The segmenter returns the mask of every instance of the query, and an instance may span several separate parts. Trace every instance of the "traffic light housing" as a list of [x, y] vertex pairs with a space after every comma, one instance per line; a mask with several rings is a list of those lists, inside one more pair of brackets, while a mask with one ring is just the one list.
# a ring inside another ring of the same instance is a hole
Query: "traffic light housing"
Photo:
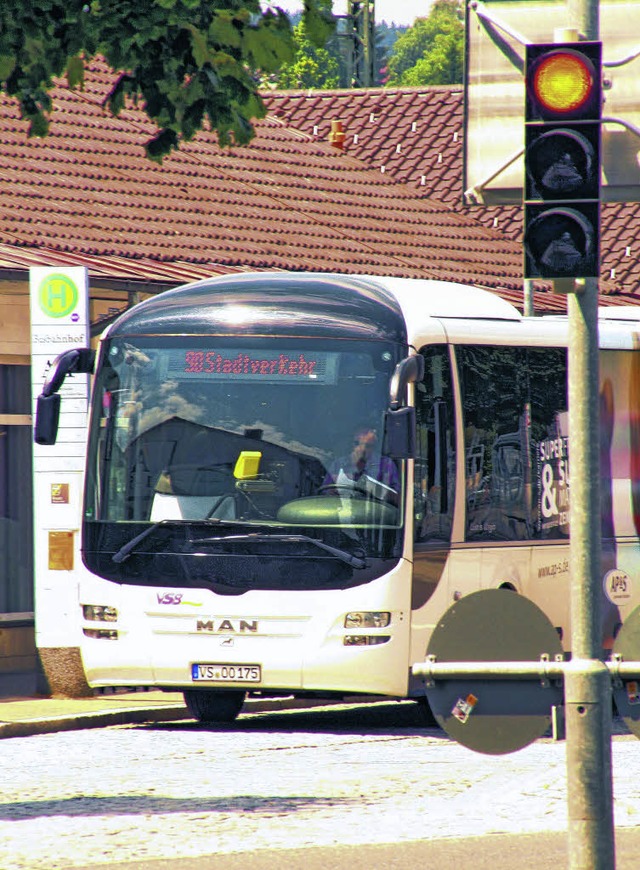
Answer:
[[525, 65], [525, 151], [524, 218], [525, 278], [555, 279], [597, 277], [599, 273], [600, 178], [601, 170], [602, 51], [600, 42], [540, 43], [527, 46]]

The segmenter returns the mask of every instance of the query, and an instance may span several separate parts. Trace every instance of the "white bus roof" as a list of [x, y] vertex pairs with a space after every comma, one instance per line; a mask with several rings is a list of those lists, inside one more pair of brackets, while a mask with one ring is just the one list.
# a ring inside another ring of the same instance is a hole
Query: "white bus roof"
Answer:
[[640, 321], [640, 306], [622, 306], [620, 307], [601, 307], [598, 311], [598, 316], [600, 320]]
[[418, 318], [423, 319], [429, 317], [449, 319], [454, 318], [520, 321], [522, 316], [518, 310], [510, 303], [493, 293], [478, 287], [449, 282], [425, 279], [414, 279], [361, 275], [360, 278], [380, 283], [394, 294], [398, 300], [408, 321]]

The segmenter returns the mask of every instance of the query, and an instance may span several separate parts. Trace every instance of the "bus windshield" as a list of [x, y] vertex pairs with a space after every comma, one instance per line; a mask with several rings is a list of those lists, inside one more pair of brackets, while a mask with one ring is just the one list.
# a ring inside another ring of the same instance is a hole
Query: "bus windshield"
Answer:
[[218, 589], [320, 584], [333, 588], [363, 582], [398, 556], [403, 520], [404, 465], [383, 454], [384, 415], [388, 404], [390, 378], [402, 349], [382, 341], [348, 341], [231, 337], [117, 337], [105, 344], [94, 386], [82, 554], [89, 569], [118, 582], [158, 584], [165, 574], [190, 585], [215, 584]]

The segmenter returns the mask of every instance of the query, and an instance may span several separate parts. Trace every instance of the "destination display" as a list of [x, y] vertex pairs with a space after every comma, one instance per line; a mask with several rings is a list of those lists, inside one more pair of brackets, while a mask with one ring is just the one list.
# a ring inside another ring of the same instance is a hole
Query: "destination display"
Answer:
[[339, 354], [313, 351], [299, 351], [258, 350], [234, 348], [221, 351], [214, 349], [185, 350], [171, 353], [166, 376], [180, 379], [205, 377], [212, 380], [238, 381], [255, 380], [270, 382], [283, 382], [336, 384]]

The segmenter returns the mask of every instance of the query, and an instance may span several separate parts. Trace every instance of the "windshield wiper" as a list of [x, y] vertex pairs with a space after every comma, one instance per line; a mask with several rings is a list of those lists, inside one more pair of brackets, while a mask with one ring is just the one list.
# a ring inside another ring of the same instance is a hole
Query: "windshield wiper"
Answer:
[[309, 536], [297, 534], [274, 534], [248, 533], [246, 534], [193, 539], [192, 544], [222, 543], [232, 541], [248, 541], [262, 543], [276, 541], [296, 543], [311, 543], [324, 551], [357, 569], [362, 569], [366, 567], [366, 560], [345, 550], [339, 549], [327, 544], [320, 540]]
[[167, 525], [176, 523], [176, 520], [161, 520], [153, 524], [137, 535], [122, 546], [112, 557], [112, 561], [119, 564], [126, 560], [132, 551], [144, 540], [158, 529]]
[[236, 526], [245, 526], [251, 524], [242, 521], [226, 520], [222, 520], [215, 518], [211, 518], [207, 520], [189, 520], [167, 519], [155, 522], [122, 546], [112, 557], [112, 561], [118, 564], [124, 562], [133, 551], [148, 537], [161, 527], [172, 526], [186, 526], [191, 527], [195, 524], [201, 523], [218, 525], [220, 524]]

